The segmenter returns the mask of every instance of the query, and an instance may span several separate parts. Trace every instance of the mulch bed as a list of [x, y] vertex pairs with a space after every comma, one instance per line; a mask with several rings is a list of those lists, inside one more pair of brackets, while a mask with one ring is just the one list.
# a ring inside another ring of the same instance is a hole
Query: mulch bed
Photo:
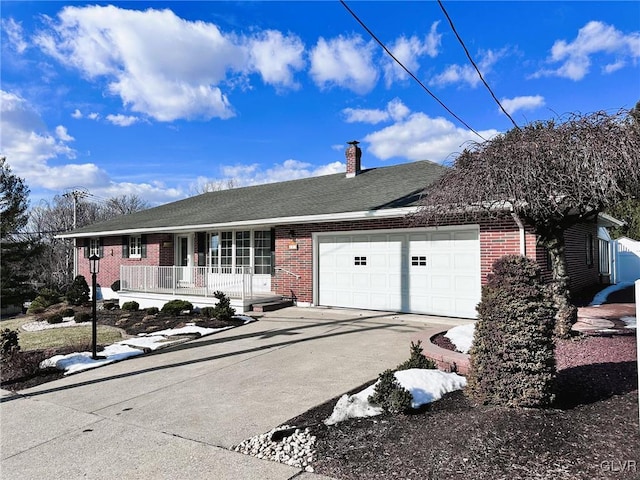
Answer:
[[313, 464], [315, 472], [340, 479], [516, 479], [546, 479], [589, 480], [603, 478], [639, 478], [636, 468], [640, 470], [640, 438], [639, 434], [636, 347], [636, 337], [589, 337], [558, 342], [556, 350], [559, 371], [556, 384], [557, 399], [553, 409], [515, 409], [475, 405], [460, 391], [454, 392], [410, 415], [386, 415], [370, 418], [350, 420], [328, 427], [320, 422], [330, 415], [337, 398], [286, 422], [290, 425], [313, 425], [312, 430], [317, 437], [317, 460]]
[[[216, 318], [207, 318], [196, 314], [190, 315], [170, 315], [161, 312], [155, 315], [148, 315], [145, 310], [130, 312], [115, 309], [97, 311], [97, 324], [120, 328], [129, 336], [136, 336], [141, 333], [151, 333], [163, 330], [184, 327], [188, 323], [193, 323], [197, 326], [205, 328], [219, 328], [244, 325], [244, 320], [234, 319], [223, 321]], [[55, 355], [62, 355], [79, 351], [91, 351], [91, 345], [78, 345], [42, 350], [36, 350], [21, 352], [9, 358], [3, 358], [0, 364], [0, 387], [9, 390], [18, 391], [52, 381], [64, 377], [64, 372], [54, 369], [39, 369], [40, 362]], [[76, 307], [75, 311], [91, 311], [86, 307]], [[98, 346], [98, 350], [102, 350], [104, 346]]]

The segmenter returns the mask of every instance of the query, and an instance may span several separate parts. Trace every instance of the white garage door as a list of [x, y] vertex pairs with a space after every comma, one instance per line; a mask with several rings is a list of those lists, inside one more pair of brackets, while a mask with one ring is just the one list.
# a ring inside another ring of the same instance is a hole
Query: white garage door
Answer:
[[323, 235], [318, 237], [318, 301], [320, 305], [428, 314], [470, 318], [476, 318], [475, 308], [480, 299], [480, 258], [479, 233], [477, 227], [463, 230], [444, 230], [403, 233], [376, 233], [345, 235]]

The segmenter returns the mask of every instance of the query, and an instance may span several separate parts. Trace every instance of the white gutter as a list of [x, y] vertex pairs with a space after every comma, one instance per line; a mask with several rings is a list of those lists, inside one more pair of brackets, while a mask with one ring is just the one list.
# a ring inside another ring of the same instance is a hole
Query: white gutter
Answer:
[[388, 209], [328, 214], [279, 217], [242, 221], [219, 223], [186, 225], [182, 226], [168, 226], [145, 228], [135, 228], [119, 230], [98, 230], [76, 234], [72, 232], [58, 235], [54, 238], [86, 238], [98, 236], [108, 236], [150, 233], [171, 233], [188, 232], [196, 230], [210, 230], [217, 229], [291, 224], [344, 221], [402, 217], [417, 212], [418, 206]]

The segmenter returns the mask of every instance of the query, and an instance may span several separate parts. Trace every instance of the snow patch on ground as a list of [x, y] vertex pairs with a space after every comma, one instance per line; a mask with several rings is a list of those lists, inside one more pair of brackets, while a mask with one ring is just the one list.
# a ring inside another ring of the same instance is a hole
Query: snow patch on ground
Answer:
[[[444, 372], [433, 369], [411, 369], [395, 372], [395, 376], [400, 385], [409, 391], [413, 396], [412, 407], [417, 408], [423, 405], [440, 399], [444, 394], [464, 388], [466, 384], [466, 378], [457, 374]], [[374, 416], [381, 414], [383, 409], [369, 403], [368, 399], [374, 392], [377, 382], [362, 391], [350, 396], [345, 394], [338, 400], [331, 416], [323, 422], [327, 425], [332, 425], [350, 418], [358, 418]]]
[[144, 350], [156, 350], [159, 348], [165, 347], [172, 344], [181, 342], [183, 340], [168, 340], [165, 336], [155, 335], [153, 336], [140, 336], [127, 339], [116, 342], [116, 344], [129, 346], [135, 348], [140, 348]]
[[41, 369], [54, 367], [59, 370], [64, 370], [66, 375], [102, 366], [134, 356], [140, 355], [145, 353], [141, 350], [124, 345], [115, 344], [106, 347], [103, 351], [98, 353], [98, 357], [105, 357], [94, 360], [91, 352], [78, 352], [65, 355], [57, 355], [43, 361], [39, 364]]
[[620, 318], [621, 321], [625, 323], [625, 328], [632, 329], [636, 329], [637, 327], [637, 320], [635, 316], [625, 316]]
[[444, 336], [450, 340], [455, 346], [457, 350], [463, 353], [468, 353], [472, 345], [475, 328], [475, 323], [462, 325], [451, 328]]
[[51, 324], [46, 321], [37, 321], [31, 322], [24, 324], [21, 328], [26, 331], [30, 331], [30, 332], [56, 328], [60, 328], [81, 326], [90, 325], [92, 322], [85, 322], [77, 323], [74, 321], [74, 317], [63, 317], [63, 322], [56, 324]]
[[203, 336], [229, 329], [235, 327], [231, 326], [218, 328], [211, 328], [199, 327], [192, 323], [190, 323], [185, 326], [180, 328], [168, 329], [146, 334], [140, 334], [146, 336], [163, 336], [170, 337], [168, 336], [188, 335], [195, 334]]

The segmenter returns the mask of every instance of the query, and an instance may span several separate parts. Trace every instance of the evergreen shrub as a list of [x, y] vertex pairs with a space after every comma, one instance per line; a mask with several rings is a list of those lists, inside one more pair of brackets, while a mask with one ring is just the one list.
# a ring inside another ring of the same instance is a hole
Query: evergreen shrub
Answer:
[[412, 396], [410, 392], [399, 384], [394, 374], [394, 371], [389, 369], [380, 374], [373, 394], [368, 397], [369, 402], [382, 408], [384, 412], [393, 414], [404, 413], [411, 409]]
[[224, 293], [220, 291], [214, 292], [214, 297], [219, 301], [213, 308], [213, 316], [223, 321], [227, 321], [231, 319], [235, 314], [235, 310], [230, 304], [230, 300]]
[[158, 307], [150, 307], [146, 309], [146, 313], [149, 315], [154, 315], [158, 314], [160, 310], [159, 309]]
[[57, 312], [46, 317], [46, 321], [50, 324], [59, 324], [63, 322], [63, 319], [62, 315], [58, 314]]
[[83, 304], [89, 301], [90, 295], [90, 290], [88, 285], [84, 276], [77, 275], [68, 289], [66, 293], [66, 300], [72, 305], [78, 306]]
[[398, 366], [396, 370], [421, 369], [435, 369], [436, 365], [434, 361], [424, 356], [423, 351], [420, 339], [417, 343], [411, 342], [410, 353], [410, 358]]
[[19, 341], [18, 337], [18, 333], [16, 330], [12, 330], [8, 328], [4, 328], [0, 334], [0, 355], [4, 358], [9, 357], [16, 353], [20, 351]]
[[74, 316], [74, 320], [76, 323], [80, 323], [87, 322], [92, 320], [92, 315], [86, 312], [77, 312]]
[[127, 301], [121, 306], [121, 310], [126, 311], [138, 311], [139, 309], [139, 303], [135, 301]]
[[520, 256], [503, 256], [494, 262], [492, 273], [488, 275], [487, 282], [482, 291], [473, 343], [470, 353], [470, 370], [466, 392], [477, 403], [516, 407], [545, 407], [553, 402], [552, 388], [555, 375], [555, 363], [553, 333], [556, 312], [549, 287], [543, 283], [538, 265], [533, 260]]
[[175, 299], [177, 300], [172, 300], [164, 304], [161, 310], [164, 314], [165, 313], [172, 315], [180, 315], [184, 311], [188, 311], [190, 314], [193, 309], [193, 305], [189, 302], [184, 300]]

